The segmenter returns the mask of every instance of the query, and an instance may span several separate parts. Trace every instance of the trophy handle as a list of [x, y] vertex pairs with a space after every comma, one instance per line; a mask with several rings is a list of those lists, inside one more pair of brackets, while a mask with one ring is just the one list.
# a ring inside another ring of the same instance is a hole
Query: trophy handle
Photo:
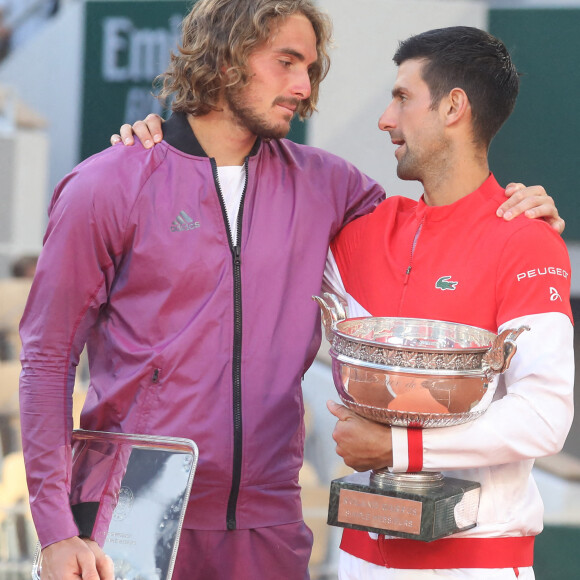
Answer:
[[321, 309], [322, 315], [322, 322], [325, 329], [325, 334], [328, 341], [331, 342], [332, 336], [332, 328], [334, 324], [347, 318], [347, 311], [346, 307], [336, 295], [326, 292], [323, 297], [313, 296], [312, 297], [318, 304]]
[[483, 365], [485, 374], [487, 379], [491, 380], [494, 375], [503, 373], [509, 368], [511, 361], [517, 350], [517, 346], [514, 342], [522, 332], [531, 330], [529, 326], [525, 325], [515, 329], [506, 329], [499, 335], [495, 339], [492, 345], [483, 358]]

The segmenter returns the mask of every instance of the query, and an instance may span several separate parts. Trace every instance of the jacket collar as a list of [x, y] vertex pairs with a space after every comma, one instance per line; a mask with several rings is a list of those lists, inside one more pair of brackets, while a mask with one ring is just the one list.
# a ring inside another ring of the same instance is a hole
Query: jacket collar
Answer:
[[460, 215], [466, 218], [479, 210], [484, 204], [489, 204], [495, 199], [493, 208], [494, 214], [496, 209], [499, 205], [504, 195], [504, 190], [495, 179], [494, 175], [490, 173], [488, 177], [480, 187], [466, 196], [451, 204], [439, 206], [427, 206], [423, 196], [418, 200], [416, 212], [418, 221], [421, 221], [425, 215], [431, 221], [442, 221], [452, 216], [457, 220]]
[[[173, 112], [171, 116], [163, 125], [164, 140], [172, 146], [187, 154], [200, 157], [208, 157], [196, 137], [187, 119], [187, 114], [182, 112]], [[254, 156], [258, 151], [262, 140], [258, 137], [249, 155]]]

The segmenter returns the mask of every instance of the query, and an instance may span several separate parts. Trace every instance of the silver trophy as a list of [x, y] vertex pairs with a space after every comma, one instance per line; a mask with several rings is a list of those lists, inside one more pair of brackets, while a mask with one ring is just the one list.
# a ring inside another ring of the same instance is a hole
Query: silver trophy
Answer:
[[[494, 378], [505, 371], [516, 351], [515, 340], [528, 326], [504, 330], [499, 336], [486, 330], [462, 324], [424, 319], [376, 317], [347, 318], [346, 310], [336, 296], [326, 293], [322, 297], [314, 296], [322, 311], [322, 320], [329, 343], [334, 383], [343, 404], [361, 416], [387, 425], [421, 429], [451, 426], [474, 420], [486, 411], [493, 398], [497, 383]], [[363, 472], [332, 481], [331, 488], [328, 524], [424, 541], [432, 541], [476, 526], [480, 492], [480, 483], [443, 476], [434, 472], [394, 473], [387, 468]]]
[[[72, 447], [73, 456], [70, 500], [71, 508], [81, 536], [94, 539], [113, 560], [115, 580], [171, 580], [183, 521], [198, 458], [197, 446], [191, 440], [179, 438], [76, 430], [73, 434]], [[32, 578], [39, 580], [42, 564], [41, 552], [39, 546], [33, 565]]]

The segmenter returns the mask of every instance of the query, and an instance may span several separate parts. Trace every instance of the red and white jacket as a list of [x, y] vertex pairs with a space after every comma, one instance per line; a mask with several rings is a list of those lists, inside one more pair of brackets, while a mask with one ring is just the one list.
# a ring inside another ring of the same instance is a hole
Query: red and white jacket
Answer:
[[[398, 316], [446, 320], [481, 327], [496, 333], [505, 328], [528, 324], [532, 329], [517, 338], [517, 352], [507, 372], [500, 376], [494, 399], [485, 414], [473, 422], [457, 426], [422, 430], [420, 437], [408, 438], [406, 428], [392, 428], [394, 471], [424, 469], [482, 483], [477, 526], [452, 538], [536, 536], [542, 529], [543, 504], [531, 473], [535, 458], [556, 453], [561, 449], [572, 422], [574, 369], [573, 346], [573, 325], [570, 304], [570, 263], [564, 242], [545, 222], [520, 217], [508, 223], [494, 214], [505, 193], [491, 175], [478, 190], [451, 205], [434, 207], [403, 197], [388, 198], [371, 214], [353, 222], [340, 233], [330, 247], [338, 270], [327, 269], [327, 278], [336, 286], [343, 284], [349, 304], [349, 315]], [[420, 550], [413, 561], [391, 567], [436, 568], [427, 561], [422, 566]], [[348, 535], [368, 543], [368, 533], [348, 531]], [[461, 560], [451, 568], [474, 567]], [[434, 549], [448, 539], [427, 544]], [[411, 540], [419, 549], [422, 543]]]

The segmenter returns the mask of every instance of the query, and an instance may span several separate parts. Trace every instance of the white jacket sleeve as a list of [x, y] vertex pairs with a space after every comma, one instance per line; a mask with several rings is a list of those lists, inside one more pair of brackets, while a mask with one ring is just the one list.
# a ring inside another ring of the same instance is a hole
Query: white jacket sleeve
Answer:
[[[499, 330], [529, 325], [531, 330], [520, 335], [516, 341], [517, 351], [508, 370], [500, 376], [494, 399], [485, 413], [473, 422], [451, 427], [424, 429], [423, 434], [423, 469], [439, 471], [474, 468], [503, 464], [550, 455], [560, 451], [570, 428], [573, 416], [574, 357], [573, 350], [573, 327], [569, 317], [560, 313], [545, 313], [525, 316], [506, 322]], [[408, 453], [406, 428], [393, 428], [394, 471], [404, 471]]]
[[371, 314], [365, 309], [346, 291], [336, 262], [331, 250], [329, 248], [324, 273], [322, 287], [323, 292], [328, 292], [336, 295], [347, 303], [347, 312], [349, 317], [354, 317], [371, 316]]

